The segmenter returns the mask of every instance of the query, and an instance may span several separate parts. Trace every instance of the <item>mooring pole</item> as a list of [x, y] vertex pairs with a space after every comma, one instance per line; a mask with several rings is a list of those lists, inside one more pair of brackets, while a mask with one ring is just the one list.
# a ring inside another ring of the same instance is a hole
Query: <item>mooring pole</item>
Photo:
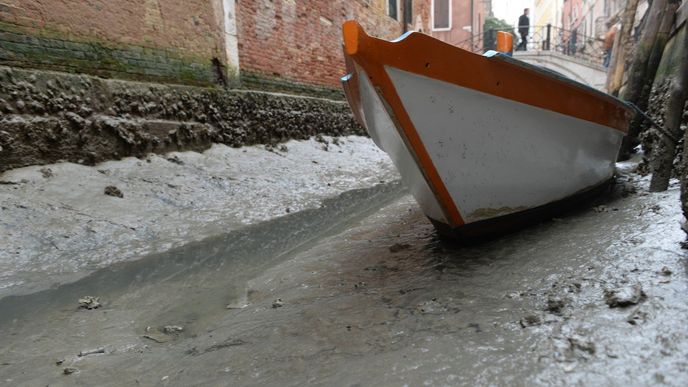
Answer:
[[551, 27], [552, 27], [551, 23], [548, 23], [546, 27], [546, 41], [544, 50], [550, 51], [551, 33]]

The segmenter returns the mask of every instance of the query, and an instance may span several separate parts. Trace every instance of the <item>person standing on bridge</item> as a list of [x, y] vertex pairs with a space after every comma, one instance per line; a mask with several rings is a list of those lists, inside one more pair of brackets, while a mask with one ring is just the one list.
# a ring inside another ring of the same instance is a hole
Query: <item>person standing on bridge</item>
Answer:
[[608, 68], [610, 63], [613, 48], [616, 34], [618, 30], [618, 25], [614, 24], [608, 31], [605, 35], [603, 46], [605, 53], [604, 60], [603, 64], [605, 68]]
[[529, 13], [529, 8], [525, 8], [523, 15], [519, 16], [518, 27], [518, 31], [521, 37], [521, 40], [516, 50], [520, 50], [527, 51], [527, 40], [529, 32], [530, 23], [528, 15]]

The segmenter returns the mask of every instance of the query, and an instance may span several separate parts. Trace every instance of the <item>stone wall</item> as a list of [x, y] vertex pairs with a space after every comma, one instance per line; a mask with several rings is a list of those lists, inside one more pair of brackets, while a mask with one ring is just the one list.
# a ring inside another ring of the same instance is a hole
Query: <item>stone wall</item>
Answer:
[[361, 127], [355, 124], [347, 104], [343, 102], [314, 98], [245, 91], [229, 91], [221, 89], [108, 80], [90, 76], [0, 67], [0, 172], [22, 166], [68, 161], [87, 164], [130, 156], [143, 156], [149, 152], [162, 153], [179, 150], [203, 150], [216, 143], [238, 146], [256, 144], [274, 144], [291, 139], [303, 139], [321, 134], [334, 135], [365, 134]]
[[[386, 8], [387, 0], [356, 0], [342, 1], [320, 0], [301, 1], [291, 0], [241, 0], [237, 5], [239, 28], [239, 59], [242, 75], [242, 83], [245, 79], [243, 75], [248, 75], [248, 81], [255, 87], [272, 84], [276, 88], [282, 79], [295, 84], [299, 83], [319, 86], [339, 90], [339, 78], [344, 74], [345, 68], [342, 54], [341, 25], [345, 20], [354, 19], [360, 22], [369, 34], [387, 39], [394, 39], [403, 33], [402, 23], [388, 16]], [[399, 0], [401, 12], [397, 15], [400, 21], [403, 14], [403, 1]]]
[[40, 68], [71, 72], [83, 72], [107, 77], [193, 84], [210, 84], [217, 81], [218, 71], [224, 64], [224, 44], [222, 30], [222, 5], [219, 0], [117, 0], [91, 0], [87, 1], [57, 0], [30, 1], [22, 0], [0, 0], [0, 64], [22, 67]]

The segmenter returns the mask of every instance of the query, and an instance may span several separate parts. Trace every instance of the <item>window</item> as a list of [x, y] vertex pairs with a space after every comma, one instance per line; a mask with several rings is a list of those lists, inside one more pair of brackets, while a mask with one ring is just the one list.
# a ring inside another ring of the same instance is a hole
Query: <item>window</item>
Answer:
[[398, 0], [387, 0], [387, 15], [396, 20], [400, 20], [398, 19], [399, 11]]
[[446, 31], [451, 29], [451, 0], [432, 0], [432, 22], [433, 30], [438, 31]]
[[404, 5], [404, 10], [403, 8], [404, 14], [404, 23], [409, 24], [413, 23], [413, 7], [412, 0], [405, 0]]

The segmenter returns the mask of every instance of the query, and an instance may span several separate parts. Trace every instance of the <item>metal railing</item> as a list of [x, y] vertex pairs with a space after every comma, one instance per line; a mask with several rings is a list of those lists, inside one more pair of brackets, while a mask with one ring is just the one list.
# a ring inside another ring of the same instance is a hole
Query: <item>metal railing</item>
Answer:
[[[526, 44], [526, 51], [534, 52], [549, 51], [557, 52], [565, 55], [585, 60], [595, 64], [602, 65], [605, 57], [604, 43], [603, 39], [584, 35], [575, 30], [567, 30], [549, 25], [531, 27]], [[456, 46], [474, 52], [482, 52], [495, 49], [497, 29], [491, 29], [452, 44]], [[520, 47], [520, 35], [511, 30], [503, 30], [514, 34], [514, 52]]]

